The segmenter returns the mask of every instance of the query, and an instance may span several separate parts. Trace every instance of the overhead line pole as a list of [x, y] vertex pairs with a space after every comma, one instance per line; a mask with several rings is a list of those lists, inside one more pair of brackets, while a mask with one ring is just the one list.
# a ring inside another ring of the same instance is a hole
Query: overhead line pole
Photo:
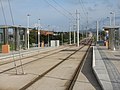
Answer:
[[76, 25], [73, 25], [74, 35], [74, 45], [76, 42], [76, 27], [75, 29]]
[[87, 35], [88, 25], [88, 11], [87, 13], [87, 22], [86, 33], [86, 37], [87, 39]]
[[69, 23], [69, 26], [70, 24], [69, 29], [70, 29], [69, 34], [69, 43], [71, 46], [71, 20]]
[[80, 12], [79, 14], [78, 10], [76, 10], [76, 16], [77, 20], [76, 18], [77, 22], [77, 45], [79, 48], [79, 37], [80, 39], [79, 34], [79, 30], [80, 26], [79, 28], [80, 21], [79, 23], [80, 17]]

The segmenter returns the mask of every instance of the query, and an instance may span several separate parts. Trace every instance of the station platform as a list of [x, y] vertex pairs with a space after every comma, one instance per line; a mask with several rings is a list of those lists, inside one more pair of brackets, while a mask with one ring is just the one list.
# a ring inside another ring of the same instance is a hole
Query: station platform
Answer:
[[117, 51], [108, 50], [105, 46], [93, 46], [93, 58], [92, 67], [96, 77], [98, 80], [99, 84], [100, 84], [102, 89], [105, 90], [120, 90], [120, 51], [115, 50]]

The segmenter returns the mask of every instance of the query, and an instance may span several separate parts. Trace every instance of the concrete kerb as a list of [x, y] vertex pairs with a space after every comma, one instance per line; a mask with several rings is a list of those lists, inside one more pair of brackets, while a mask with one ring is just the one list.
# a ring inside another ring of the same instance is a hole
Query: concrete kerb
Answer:
[[[98, 81], [98, 82], [103, 90], [113, 90], [113, 88], [107, 70], [105, 66], [101, 56], [100, 55], [99, 51], [97, 50], [97, 47], [93, 46], [93, 61], [92, 61], [92, 68], [94, 73]], [[98, 57], [96, 56], [96, 53], [98, 54]], [[98, 58], [99, 62], [97, 61]], [[96, 64], [98, 64], [96, 65]], [[96, 50], [96, 51], [95, 50]], [[97, 59], [96, 59], [97, 58]], [[101, 64], [101, 65], [100, 65]], [[102, 73], [101, 73], [102, 72]]]
[[93, 55], [92, 66], [93, 72], [95, 75], [98, 82], [103, 90], [104, 90], [103, 86], [102, 85], [96, 72], [94, 68], [95, 66], [95, 47], [93, 45]]

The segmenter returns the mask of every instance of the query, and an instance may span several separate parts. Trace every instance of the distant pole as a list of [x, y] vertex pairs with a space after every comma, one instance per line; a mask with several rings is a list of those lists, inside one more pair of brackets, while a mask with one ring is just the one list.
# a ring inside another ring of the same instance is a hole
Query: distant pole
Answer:
[[48, 25], [48, 48], [49, 46], [49, 29], [50, 25]]
[[48, 48], [49, 46], [49, 32], [48, 34]]
[[110, 19], [110, 27], [111, 25], [111, 17], [109, 17]]
[[115, 11], [114, 14], [114, 27], [116, 25], [115, 22]]
[[[84, 37], [83, 36], [83, 32], [80, 32], [82, 33], [82, 40]], [[82, 31], [83, 31], [83, 24], [82, 26]]]
[[88, 11], [87, 14], [87, 21], [86, 32], [86, 39], [88, 35], [87, 36], [88, 26]]
[[79, 48], [79, 25], [80, 13], [78, 13], [77, 9], [76, 11], [77, 23], [77, 45]]
[[96, 22], [97, 24], [96, 28], [97, 26], [97, 43], [99, 40], [99, 35], [98, 37], [99, 27], [99, 22], [98, 21]]
[[28, 50], [29, 48], [29, 20], [30, 14], [28, 14], [27, 17], [27, 31], [28, 43]]
[[70, 25], [69, 29], [70, 27], [69, 36], [69, 43], [71, 46], [71, 23], [70, 21]]
[[40, 19], [38, 19], [38, 47], [40, 47], [40, 30], [39, 30], [41, 26], [40, 25]]
[[63, 34], [63, 30], [61, 35], [62, 41], [62, 46], [63, 44], [63, 37], [64, 39]]
[[75, 29], [76, 25], [73, 25], [74, 33], [74, 45], [76, 42], [76, 27]]

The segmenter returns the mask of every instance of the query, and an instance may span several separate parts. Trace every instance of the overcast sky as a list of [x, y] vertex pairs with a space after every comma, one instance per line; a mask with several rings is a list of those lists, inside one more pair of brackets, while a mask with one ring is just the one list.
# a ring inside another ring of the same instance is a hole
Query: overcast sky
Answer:
[[[101, 22], [99, 23], [103, 23], [106, 25], [108, 24], [108, 20], [107, 17], [113, 16], [109, 14], [111, 13], [109, 12], [115, 12], [116, 16], [116, 24], [119, 24], [120, 22], [119, 15], [120, 17], [120, 0], [10, 0], [12, 10], [14, 18], [14, 21], [16, 25], [20, 25], [27, 26], [27, 14], [30, 14], [30, 25], [31, 27], [34, 26], [35, 22], [36, 24], [39, 18], [41, 19], [41, 24], [43, 27], [47, 27], [47, 25], [49, 25], [53, 28], [56, 29], [60, 29], [64, 28], [64, 30], [68, 30], [69, 22], [69, 18], [73, 19], [69, 13], [70, 12], [75, 18], [75, 12], [77, 8], [80, 12], [80, 27], [84, 27], [83, 28], [86, 26], [87, 18], [87, 14], [86, 14], [88, 11], [88, 18], [89, 28], [94, 28], [95, 26], [95, 21], [98, 20]], [[11, 17], [10, 14], [7, 0], [2, 0], [2, 3], [4, 7], [5, 16], [7, 21], [7, 24], [12, 25], [11, 21]], [[2, 9], [0, 9], [0, 24], [5, 24], [4, 21], [2, 11]], [[1, 4], [0, 6], [1, 8]]]

